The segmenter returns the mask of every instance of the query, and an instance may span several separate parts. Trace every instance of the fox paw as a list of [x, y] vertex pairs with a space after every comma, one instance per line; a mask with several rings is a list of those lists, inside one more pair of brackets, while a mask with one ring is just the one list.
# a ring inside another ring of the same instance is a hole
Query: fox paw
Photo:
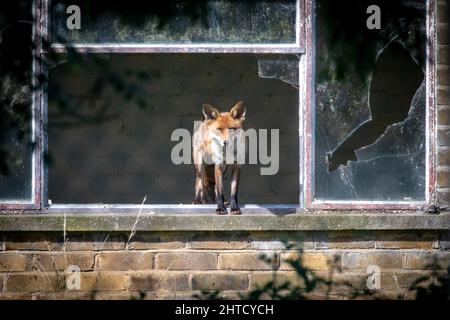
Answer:
[[204, 203], [200, 200], [195, 200], [192, 204], [197, 205], [202, 204]]
[[219, 215], [227, 215], [227, 212], [225, 208], [219, 208], [217, 209], [216, 210], [216, 214]]
[[241, 215], [242, 213], [240, 209], [241, 208], [233, 208], [235, 209], [231, 209], [231, 215]]

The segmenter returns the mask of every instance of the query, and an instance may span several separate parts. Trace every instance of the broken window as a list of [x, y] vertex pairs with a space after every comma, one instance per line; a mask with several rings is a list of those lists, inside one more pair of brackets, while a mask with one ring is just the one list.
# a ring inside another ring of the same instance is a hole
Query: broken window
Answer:
[[[53, 1], [51, 10], [53, 42], [84, 43], [199, 43], [296, 43], [296, 0], [259, 1], [253, 0], [219, 0], [171, 1], [147, 2], [131, 0], [124, 5], [123, 1], [102, 1], [71, 0], [67, 1]], [[69, 5], [77, 5], [81, 8], [82, 22], [81, 30], [68, 30], [66, 23], [68, 15], [65, 11]]]
[[[33, 208], [58, 204], [137, 204], [146, 196], [147, 204], [188, 204], [192, 202], [194, 173], [192, 166], [177, 166], [170, 159], [173, 142], [170, 135], [175, 129], [194, 130], [194, 121], [202, 119], [201, 106], [206, 102], [225, 110], [241, 99], [247, 102], [246, 128], [279, 129], [279, 144], [266, 146], [257, 146], [256, 153], [280, 154], [275, 175], [261, 175], [262, 163], [245, 165], [241, 182], [241, 203], [273, 206], [295, 211], [305, 203], [308, 208], [316, 202], [339, 202], [352, 208], [354, 203], [400, 204], [428, 200], [431, 170], [428, 135], [432, 126], [427, 105], [433, 84], [429, 82], [433, 56], [426, 56], [435, 49], [427, 37], [433, 26], [426, 21], [435, 15], [427, 0], [369, 0], [345, 1], [323, 0], [217, 0], [169, 1], [156, 4], [131, 0], [124, 5], [123, 1], [14, 1], [0, 4], [0, 38], [2, 107], [0, 111], [0, 192], [1, 208]], [[381, 29], [368, 26], [368, 6], [380, 7]], [[20, 29], [28, 27], [27, 37], [35, 30], [35, 42], [22, 51]], [[69, 19], [78, 11], [68, 10], [71, 5], [79, 7], [80, 25], [70, 25]], [[27, 8], [28, 16], [12, 21], [20, 8]], [[13, 55], [3, 50], [13, 43]], [[25, 66], [28, 72], [12, 70]]]
[[[314, 195], [316, 200], [379, 201], [424, 201], [427, 186], [426, 177], [426, 27], [427, 0], [377, 1], [362, 0], [349, 2], [329, 0], [318, 0], [316, 11], [316, 68], [315, 91], [315, 126]], [[382, 19], [381, 29], [370, 29], [365, 25], [369, 15], [365, 12], [370, 5], [377, 5], [381, 9]]]

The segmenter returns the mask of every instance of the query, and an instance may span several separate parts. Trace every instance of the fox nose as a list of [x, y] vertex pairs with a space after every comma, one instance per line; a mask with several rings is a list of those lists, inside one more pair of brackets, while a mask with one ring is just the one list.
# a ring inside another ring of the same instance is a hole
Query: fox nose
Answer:
[[228, 142], [229, 141], [225, 141], [223, 142], [224, 146], [227, 146]]

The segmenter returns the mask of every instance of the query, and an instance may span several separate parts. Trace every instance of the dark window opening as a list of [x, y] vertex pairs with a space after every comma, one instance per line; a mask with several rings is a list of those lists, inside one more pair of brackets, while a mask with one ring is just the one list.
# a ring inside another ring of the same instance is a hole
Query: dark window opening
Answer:
[[[277, 56], [261, 56], [250, 54], [221, 55], [217, 54], [163, 54], [131, 55], [102, 55], [88, 56], [75, 62], [61, 55], [61, 63], [50, 69], [49, 102], [49, 199], [54, 203], [95, 203], [140, 204], [146, 195], [146, 204], [191, 204], [194, 199], [194, 165], [174, 165], [171, 160], [171, 151], [176, 143], [171, 141], [171, 133], [178, 128], [188, 129], [192, 134], [194, 122], [203, 120], [202, 104], [206, 102], [215, 106], [222, 111], [227, 111], [239, 100], [246, 101], [247, 111], [244, 129], [280, 129], [280, 160], [278, 174], [270, 176], [261, 176], [260, 171], [261, 165], [243, 165], [239, 196], [242, 204], [299, 204], [298, 88], [288, 82], [294, 82], [291, 76], [298, 80], [298, 58], [288, 56], [285, 60]], [[284, 66], [285, 73], [275, 74], [271, 67], [273, 63]], [[228, 177], [224, 185], [228, 193], [230, 181]]]

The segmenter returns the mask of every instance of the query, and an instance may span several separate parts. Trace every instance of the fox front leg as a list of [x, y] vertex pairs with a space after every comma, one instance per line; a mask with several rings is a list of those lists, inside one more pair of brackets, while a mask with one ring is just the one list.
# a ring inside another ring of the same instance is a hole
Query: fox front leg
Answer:
[[203, 188], [204, 190], [203, 181], [203, 176], [202, 169], [201, 165], [196, 165], [195, 168], [195, 198], [193, 204], [202, 204], [204, 203], [203, 198]]
[[240, 166], [236, 164], [233, 167], [232, 173], [231, 192], [231, 199], [230, 206], [231, 214], [234, 215], [240, 215], [241, 211], [238, 204], [238, 194], [240, 175]]
[[221, 165], [215, 165], [215, 193], [217, 206], [216, 213], [219, 215], [226, 215], [227, 213], [224, 202], [223, 187], [223, 166]]

